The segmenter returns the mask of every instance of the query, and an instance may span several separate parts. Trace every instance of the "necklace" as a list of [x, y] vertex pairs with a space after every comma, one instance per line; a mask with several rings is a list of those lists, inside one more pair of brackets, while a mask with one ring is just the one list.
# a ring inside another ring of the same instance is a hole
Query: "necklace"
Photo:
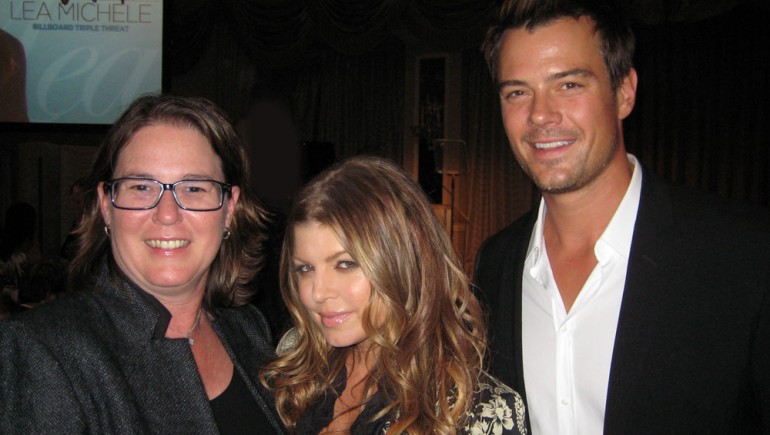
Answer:
[[202, 311], [202, 307], [200, 307], [197, 314], [195, 321], [191, 329], [185, 333], [185, 337], [187, 338], [188, 342], [191, 347], [195, 344], [195, 340], [191, 337], [194, 331], [197, 327], [199, 323]]

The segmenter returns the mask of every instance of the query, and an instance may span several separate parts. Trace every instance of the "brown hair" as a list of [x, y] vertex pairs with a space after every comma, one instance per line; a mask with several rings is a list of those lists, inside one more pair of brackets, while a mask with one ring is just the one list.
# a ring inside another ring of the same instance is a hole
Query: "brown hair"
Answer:
[[498, 82], [498, 74], [499, 49], [505, 30], [523, 28], [530, 31], [561, 18], [572, 18], [589, 17], [595, 24], [595, 29], [601, 40], [601, 51], [609, 76], [610, 83], [613, 90], [617, 90], [621, 82], [628, 74], [633, 65], [633, 59], [635, 47], [635, 39], [629, 23], [620, 9], [612, 0], [508, 0], [501, 7], [497, 23], [488, 30], [482, 48], [489, 69], [494, 81]]
[[[376, 390], [386, 395], [389, 404], [374, 417], [399, 414], [391, 429], [392, 433], [454, 433], [471, 402], [486, 350], [486, 334], [481, 310], [445, 229], [441, 226], [421, 188], [398, 166], [383, 158], [358, 156], [323, 172], [300, 192], [290, 214], [281, 259], [281, 291], [297, 331], [298, 344], [263, 370], [263, 382], [273, 390], [279, 414], [287, 427], [293, 431], [300, 416], [316, 403], [344, 368], [350, 348], [335, 349], [328, 344], [299, 299], [296, 273], [293, 269], [295, 225], [316, 221], [332, 229], [345, 249], [360, 266], [373, 287], [369, 306], [364, 315], [363, 327], [378, 355], [378, 364], [367, 380], [365, 400]], [[375, 323], [372, 312], [386, 312], [384, 324]]]
[[206, 290], [206, 302], [212, 307], [225, 307], [245, 304], [250, 298], [251, 292], [246, 286], [262, 266], [264, 254], [263, 250], [267, 235], [266, 225], [268, 217], [266, 212], [250, 192], [248, 166], [245, 151], [230, 123], [220, 108], [206, 99], [165, 95], [151, 95], [141, 97], [134, 101], [113, 126], [98, 151], [85, 187], [84, 214], [77, 231], [80, 241], [81, 250], [70, 265], [70, 286], [74, 289], [89, 288], [97, 271], [100, 258], [109, 252], [110, 239], [105, 235], [104, 228], [105, 223], [100, 213], [96, 189], [100, 182], [110, 180], [123, 148], [140, 129], [152, 125], [165, 124], [194, 129], [206, 137], [221, 161], [225, 182], [241, 188], [229, 228], [233, 235], [222, 242], [219, 251], [210, 268]]

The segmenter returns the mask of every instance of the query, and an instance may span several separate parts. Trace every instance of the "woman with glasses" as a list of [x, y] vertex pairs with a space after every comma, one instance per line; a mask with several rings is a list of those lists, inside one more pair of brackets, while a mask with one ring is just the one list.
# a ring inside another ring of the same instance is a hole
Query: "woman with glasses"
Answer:
[[86, 192], [87, 210], [78, 230], [81, 251], [71, 263], [70, 287], [81, 290], [75, 296], [42, 306], [0, 326], [0, 433], [282, 433], [270, 396], [256, 380], [260, 365], [272, 355], [270, 333], [262, 314], [247, 303], [251, 295], [246, 286], [262, 264], [266, 214], [250, 195], [245, 152], [221, 110], [206, 100], [166, 96], [145, 96], [134, 102], [112, 128], [96, 157]]

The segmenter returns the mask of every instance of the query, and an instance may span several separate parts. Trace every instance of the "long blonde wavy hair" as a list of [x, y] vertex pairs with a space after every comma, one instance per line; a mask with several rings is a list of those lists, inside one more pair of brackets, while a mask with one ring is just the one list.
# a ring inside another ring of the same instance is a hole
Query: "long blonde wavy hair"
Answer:
[[[289, 215], [281, 259], [281, 291], [297, 332], [297, 345], [262, 369], [262, 382], [273, 391], [279, 415], [288, 429], [293, 432], [300, 416], [317, 403], [344, 369], [351, 348], [334, 348], [328, 344], [299, 299], [297, 276], [293, 270], [295, 225], [316, 221], [332, 229], [345, 249], [361, 267], [372, 286], [369, 306], [364, 314], [363, 327], [377, 353], [378, 365], [372, 369], [365, 384], [364, 403], [376, 391], [386, 394], [388, 405], [373, 418], [398, 416], [388, 433], [453, 433], [463, 422], [463, 414], [470, 408], [474, 390], [483, 366], [486, 347], [486, 333], [481, 310], [446, 232], [439, 222], [421, 188], [402, 170], [392, 162], [378, 157], [358, 156], [343, 162], [319, 175], [300, 192]], [[372, 313], [386, 312], [384, 324], [376, 323]]]

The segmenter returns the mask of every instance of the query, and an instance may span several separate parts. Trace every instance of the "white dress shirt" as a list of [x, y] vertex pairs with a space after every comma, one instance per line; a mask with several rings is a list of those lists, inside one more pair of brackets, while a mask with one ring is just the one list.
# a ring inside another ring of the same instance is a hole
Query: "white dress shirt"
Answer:
[[634, 167], [629, 187], [609, 224], [595, 245], [594, 252], [598, 262], [579, 293], [571, 309], [567, 312], [554, 278], [543, 237], [543, 218], [547, 212], [545, 203], [541, 199], [538, 217], [531, 238], [522, 276], [522, 334], [523, 368], [527, 402], [533, 435], [589, 435], [602, 433], [610, 367], [633, 233], [640, 198], [642, 175], [637, 159], [629, 153], [628, 158]]

